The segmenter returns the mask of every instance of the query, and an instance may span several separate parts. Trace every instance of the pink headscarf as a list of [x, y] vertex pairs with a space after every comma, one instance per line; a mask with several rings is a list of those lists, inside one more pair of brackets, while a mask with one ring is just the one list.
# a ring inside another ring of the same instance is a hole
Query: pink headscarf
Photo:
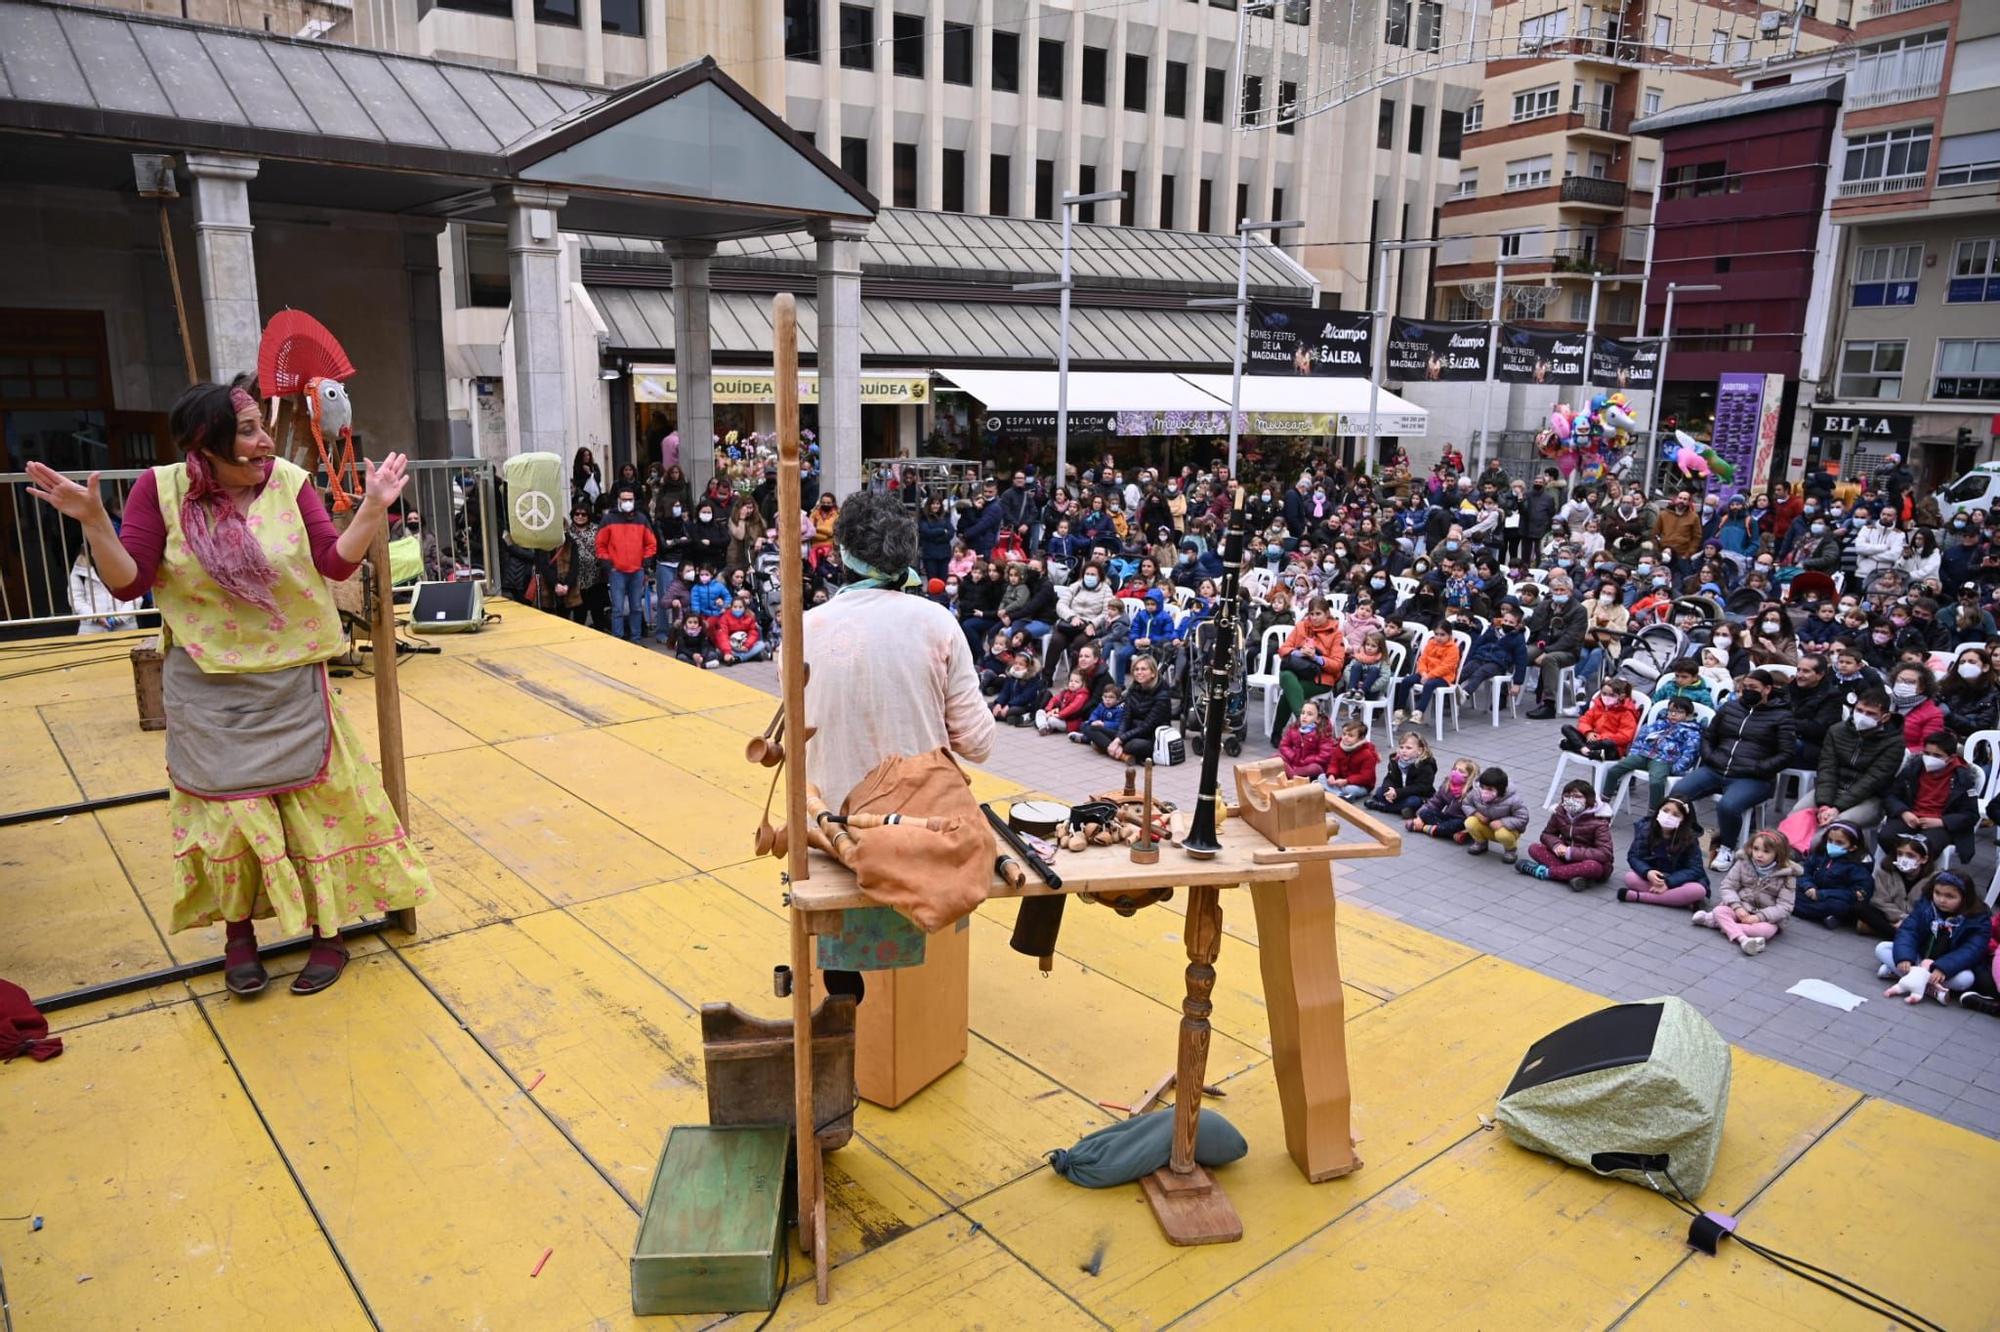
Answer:
[[[184, 459], [190, 482], [181, 506], [180, 516], [187, 543], [199, 564], [226, 593], [267, 611], [277, 610], [273, 591], [277, 576], [244, 518], [220, 484], [202, 447], [190, 449]], [[256, 406], [255, 400], [239, 388], [231, 393], [232, 404], [238, 411]], [[268, 481], [272, 468], [267, 461], [263, 480]]]

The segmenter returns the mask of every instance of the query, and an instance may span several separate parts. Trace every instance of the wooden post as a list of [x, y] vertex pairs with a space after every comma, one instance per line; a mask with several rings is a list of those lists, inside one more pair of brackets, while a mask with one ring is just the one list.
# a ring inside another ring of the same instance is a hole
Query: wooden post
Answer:
[[[773, 360], [779, 457], [777, 522], [781, 559], [780, 648], [788, 881], [795, 885], [810, 877], [807, 856], [807, 794], [806, 749], [810, 732], [806, 718], [803, 643], [803, 555], [800, 530], [801, 494], [796, 310], [792, 293], [779, 293], [773, 300]], [[814, 1257], [816, 1300], [823, 1305], [830, 1299], [822, 1165], [814, 1119], [812, 940], [805, 916], [790, 901], [794, 1077], [794, 1122], [796, 1126], [798, 1233], [800, 1248]]]
[[[407, 836], [410, 826], [403, 732], [397, 674], [395, 616], [386, 519], [371, 544], [369, 558], [374, 593], [370, 634], [382, 781]], [[413, 934], [416, 927], [415, 908], [409, 907], [388, 913], [396, 929]]]

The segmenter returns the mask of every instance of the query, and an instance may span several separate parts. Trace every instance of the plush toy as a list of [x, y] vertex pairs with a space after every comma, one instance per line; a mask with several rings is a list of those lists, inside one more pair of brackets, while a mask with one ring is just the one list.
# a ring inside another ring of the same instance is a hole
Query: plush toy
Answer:
[[[1905, 1002], [1911, 1006], [1921, 1003], [1929, 987], [1931, 970], [1913, 965], [1910, 970], [1902, 975], [1884, 993], [1884, 997], [1905, 996]], [[1943, 993], [1939, 992], [1939, 1001], [1943, 1003]]]

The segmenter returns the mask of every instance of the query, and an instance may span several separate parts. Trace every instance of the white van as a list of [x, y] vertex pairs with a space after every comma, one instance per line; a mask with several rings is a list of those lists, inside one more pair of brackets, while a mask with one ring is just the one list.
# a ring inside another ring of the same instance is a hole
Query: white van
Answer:
[[1947, 523], [1959, 512], [1977, 510], [1992, 510], [2000, 496], [2000, 462], [1986, 462], [1978, 465], [1937, 492], [1936, 499], [1941, 516]]

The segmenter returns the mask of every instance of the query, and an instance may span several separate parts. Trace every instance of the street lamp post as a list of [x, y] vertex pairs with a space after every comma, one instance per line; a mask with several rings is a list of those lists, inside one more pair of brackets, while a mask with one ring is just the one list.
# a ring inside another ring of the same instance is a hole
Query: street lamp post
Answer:
[[1474, 454], [1473, 463], [1475, 473], [1482, 472], [1490, 450], [1490, 420], [1499, 333], [1505, 289], [1504, 276], [1507, 265], [1505, 257], [1498, 257], [1495, 266], [1495, 284], [1488, 328], [1488, 352], [1479, 444]]
[[1016, 283], [1014, 290], [1022, 292], [1060, 291], [1058, 368], [1057, 443], [1054, 489], [1061, 490], [1066, 484], [1067, 454], [1067, 401], [1072, 273], [1072, 229], [1075, 209], [1101, 202], [1122, 201], [1127, 197], [1123, 190], [1112, 190], [1080, 195], [1066, 192], [1061, 197], [1062, 218], [1060, 279], [1055, 282]]
[[1273, 233], [1300, 228], [1305, 224], [1298, 220], [1245, 221], [1238, 223], [1239, 259], [1236, 295], [1232, 298], [1200, 298], [1189, 301], [1190, 308], [1233, 308], [1236, 316], [1235, 335], [1232, 362], [1232, 381], [1228, 441], [1228, 466], [1232, 479], [1237, 475], [1241, 386], [1245, 343], [1247, 336], [1247, 273], [1250, 237], [1253, 233], [1266, 232]]
[[1685, 284], [1668, 282], [1662, 329], [1659, 339], [1659, 350], [1654, 369], [1654, 383], [1649, 415], [1648, 444], [1648, 465], [1643, 480], [1648, 487], [1652, 486], [1659, 456], [1658, 433], [1662, 398], [1665, 386], [1672, 326], [1677, 295], [1682, 292], [1715, 292], [1721, 290], [1720, 284]]
[[1393, 313], [1387, 309], [1387, 279], [1390, 253], [1412, 250], [1430, 250], [1439, 248], [1443, 242], [1437, 240], [1402, 240], [1380, 242], [1373, 306], [1371, 313], [1371, 339], [1373, 344], [1368, 425], [1371, 453], [1376, 457], [1368, 465], [1373, 466], [1379, 462], [1379, 399], [1381, 382], [1385, 375], [1388, 320]]

